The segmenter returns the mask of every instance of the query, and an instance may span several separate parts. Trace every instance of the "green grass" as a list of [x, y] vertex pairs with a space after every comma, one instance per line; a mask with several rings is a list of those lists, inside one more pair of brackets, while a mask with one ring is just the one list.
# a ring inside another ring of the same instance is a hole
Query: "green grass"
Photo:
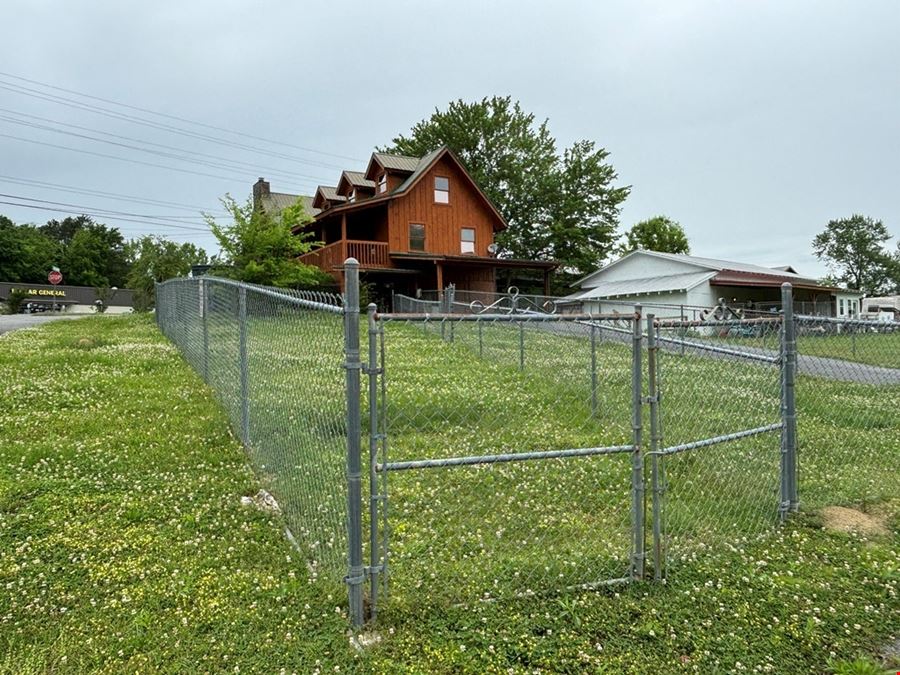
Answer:
[[[773, 529], [778, 440], [772, 434], [667, 460], [671, 580], [666, 586], [641, 583], [591, 591], [545, 592], [621, 574], [627, 564], [628, 458], [618, 456], [396, 474], [390, 478], [392, 591], [378, 623], [382, 641], [360, 657], [347, 644], [344, 590], [328, 564], [311, 571], [305, 558], [331, 560], [307, 547], [299, 555], [281, 535], [281, 519], [239, 505], [261, 485], [284, 491], [279, 475], [331, 477], [340, 385], [339, 351], [294, 349], [305, 336], [333, 346], [333, 324], [259, 321], [251, 325], [254, 463], [267, 468], [254, 474], [226, 425], [234, 417], [233, 342], [224, 323], [216, 325], [212, 380], [221, 385], [224, 409], [145, 317], [97, 317], [9, 335], [0, 340], [0, 643], [0, 672], [271, 671], [472, 672], [733, 672], [824, 672], [872, 655], [898, 630], [898, 513], [896, 493], [898, 390], [801, 380], [804, 498], [811, 507], [842, 503], [885, 515], [893, 534], [868, 538], [824, 531], [813, 512]], [[597, 415], [591, 416], [590, 354], [583, 340], [537, 333], [526, 335], [526, 372], [518, 372], [518, 335], [495, 326], [479, 358], [474, 324], [459, 331], [451, 345], [414, 326], [388, 325], [387, 360], [391, 459], [621, 443], [630, 438], [628, 350], [607, 342], [598, 349]], [[664, 439], [672, 443], [777, 420], [778, 381], [767, 368], [663, 355]], [[312, 522], [302, 495], [287, 493], [285, 518], [295, 531]], [[310, 481], [312, 494], [326, 498], [326, 524], [315, 536], [332, 531], [334, 485]], [[486, 591], [498, 601], [477, 601]]]
[[798, 337], [798, 349], [801, 354], [841, 359], [866, 364], [891, 368], [900, 368], [900, 331], [891, 333], [868, 333], [833, 335], [802, 335]]

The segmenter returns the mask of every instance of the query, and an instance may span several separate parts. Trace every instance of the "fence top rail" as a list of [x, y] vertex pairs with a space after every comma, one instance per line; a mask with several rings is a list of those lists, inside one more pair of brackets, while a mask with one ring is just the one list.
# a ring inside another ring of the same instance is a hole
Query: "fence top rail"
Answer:
[[896, 321], [881, 321], [870, 319], [862, 319], [850, 317], [830, 317], [810, 315], [802, 315], [794, 314], [795, 320], [804, 323], [830, 323], [848, 325], [846, 324], [860, 325], [884, 328], [900, 328], [900, 322]]
[[201, 277], [170, 279], [158, 284], [158, 286], [180, 283], [209, 283], [242, 288], [246, 290], [291, 304], [306, 308], [338, 314], [344, 314], [343, 298], [338, 295], [326, 292], [283, 289], [247, 283], [219, 277], [205, 275]]
[[656, 326], [662, 328], [703, 327], [717, 327], [749, 325], [768, 324], [780, 324], [782, 321], [782, 315], [777, 316], [740, 319], [710, 320], [689, 320], [667, 319], [659, 319], [654, 322]]
[[570, 322], [629, 320], [640, 319], [640, 315], [636, 313], [622, 314], [550, 314], [528, 313], [506, 314], [508, 313], [491, 314], [413, 313], [376, 313], [376, 320], [383, 321], [432, 322], [442, 321], [461, 322], [469, 321], [500, 322], [551, 322], [572, 321]]

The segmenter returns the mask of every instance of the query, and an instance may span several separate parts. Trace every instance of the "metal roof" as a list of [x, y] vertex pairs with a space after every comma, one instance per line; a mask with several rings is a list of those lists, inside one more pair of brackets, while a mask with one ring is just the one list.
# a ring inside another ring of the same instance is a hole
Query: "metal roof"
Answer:
[[376, 186], [375, 182], [365, 178], [364, 172], [344, 170], [343, 174], [347, 179], [350, 184], [356, 187], [368, 187], [374, 189]]
[[292, 194], [271, 192], [267, 195], [261, 196], [262, 207], [267, 212], [274, 215], [278, 214], [285, 208], [294, 204], [300, 198], [306, 211], [313, 216], [319, 213], [320, 209], [312, 208], [313, 197], [302, 195], [296, 195]]
[[570, 295], [567, 299], [578, 300], [601, 299], [657, 293], [685, 292], [714, 277], [716, 271], [700, 271], [690, 273], [604, 282], [593, 288]]
[[415, 171], [420, 162], [420, 158], [407, 156], [384, 154], [386, 153], [373, 153], [373, 157], [377, 158], [377, 160], [385, 169], [398, 171], [411, 172]]
[[326, 186], [318, 185], [318, 192], [320, 192], [325, 199], [333, 201], [344, 201], [347, 199], [342, 196], [337, 194], [337, 188], [334, 186]]
[[790, 282], [801, 281], [807, 283], [817, 283], [815, 279], [779, 269], [752, 264], [701, 257], [683, 254], [674, 254], [645, 250], [636, 250], [614, 261], [576, 281], [572, 286], [578, 286], [592, 278], [600, 276], [607, 270], [624, 260], [637, 256], [644, 256], [664, 259], [710, 270], [743, 272], [753, 274], [774, 275]]
[[403, 192], [417, 180], [421, 174], [425, 172], [433, 162], [446, 148], [442, 146], [419, 159], [413, 173], [408, 176], [404, 182], [396, 188], [393, 192], [399, 193]]

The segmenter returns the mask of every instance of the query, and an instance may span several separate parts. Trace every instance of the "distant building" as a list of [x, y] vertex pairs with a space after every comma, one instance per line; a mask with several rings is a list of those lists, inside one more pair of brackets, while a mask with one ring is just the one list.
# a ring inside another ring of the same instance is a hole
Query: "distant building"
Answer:
[[[585, 310], [592, 312], [621, 311], [621, 305], [639, 303], [669, 305], [694, 309], [714, 308], [722, 299], [728, 306], [763, 311], [781, 308], [781, 284], [789, 281], [792, 285], [796, 313], [843, 317], [859, 315], [862, 293], [820, 284], [817, 280], [798, 275], [791, 266], [771, 268], [750, 264], [685, 255], [640, 250], [629, 253], [576, 282], [581, 289], [566, 298], [571, 302], [580, 302]], [[678, 315], [681, 309], [673, 309], [667, 313], [663, 310], [654, 312], [659, 316]]]
[[[26, 296], [22, 307], [32, 306], [35, 311], [57, 310], [69, 313], [89, 313], [95, 311], [96, 302], [100, 299], [95, 288], [79, 286], [31, 284], [0, 282], [0, 302], [5, 302], [13, 289], [25, 290]], [[108, 302], [107, 313], [127, 313], [133, 311], [133, 291], [129, 289], [117, 289], [111, 292]]]
[[388, 291], [412, 295], [424, 290], [442, 289], [453, 283], [458, 290], [494, 293], [497, 289], [498, 271], [503, 270], [510, 274], [523, 271], [543, 281], [547, 293], [550, 272], [558, 265], [553, 261], [516, 260], [496, 257], [495, 235], [506, 229], [507, 223], [456, 156], [445, 146], [423, 157], [412, 157], [373, 153], [365, 171], [342, 171], [336, 186], [320, 186], [312, 198], [271, 192], [269, 184], [261, 178], [253, 187], [254, 204], [271, 212], [279, 210], [301, 198], [314, 221], [295, 229], [295, 234], [306, 234], [323, 245], [299, 258], [301, 262], [321, 268], [343, 286], [343, 262], [348, 257], [357, 258], [365, 281], [384, 295]]

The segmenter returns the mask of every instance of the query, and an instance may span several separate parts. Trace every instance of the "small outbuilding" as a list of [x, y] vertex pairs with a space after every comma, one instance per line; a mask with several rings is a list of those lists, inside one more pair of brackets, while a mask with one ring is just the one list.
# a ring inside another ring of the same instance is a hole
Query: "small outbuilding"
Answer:
[[722, 302], [732, 308], [742, 308], [754, 311], [777, 311], [781, 307], [781, 285], [789, 281], [794, 288], [795, 313], [823, 316], [853, 316], [859, 313], [862, 293], [821, 284], [817, 280], [797, 274], [791, 266], [771, 267], [686, 255], [639, 250], [629, 253], [579, 280], [575, 285], [581, 289], [566, 298], [570, 303], [580, 303], [585, 312], [622, 311], [623, 305], [641, 303], [654, 306], [656, 315], [662, 317], [692, 316], [700, 311], [714, 308]]

